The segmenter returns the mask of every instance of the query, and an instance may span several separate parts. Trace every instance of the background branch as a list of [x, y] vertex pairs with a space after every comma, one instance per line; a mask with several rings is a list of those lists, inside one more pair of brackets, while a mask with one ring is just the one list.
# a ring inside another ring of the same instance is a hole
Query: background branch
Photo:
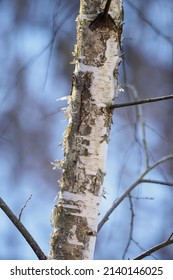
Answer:
[[[107, 212], [103, 218], [98, 225], [98, 227], [97, 231], [99, 232], [102, 227], [104, 224], [109, 218], [109, 217], [111, 214], [117, 207], [130, 193], [138, 184], [142, 183], [144, 179], [143, 178], [144, 176], [156, 167], [162, 163], [168, 160], [173, 159], [173, 154], [166, 156], [162, 158], [155, 163], [144, 171], [138, 179], [125, 191], [124, 192], [120, 197], [115, 200], [113, 204]], [[153, 181], [154, 183], [154, 180]]]
[[32, 195], [30, 195], [30, 196], [25, 203], [20, 212], [19, 216], [18, 220], [19, 219], [20, 222], [21, 218], [23, 212], [26, 207], [28, 202], [32, 197]]
[[163, 32], [161, 32], [161, 30], [149, 20], [146, 17], [137, 6], [133, 4], [134, 3], [128, 0], [125, 1], [129, 4], [127, 5], [131, 6], [134, 9], [142, 20], [148, 24], [148, 26], [150, 26], [152, 30], [154, 30], [155, 33], [159, 35], [172, 45], [172, 38], [165, 33]]
[[170, 245], [173, 244], [173, 238], [172, 240], [173, 233], [172, 233], [169, 238], [165, 241], [151, 248], [135, 258], [133, 259], [136, 260], [140, 260], [146, 257], [159, 250], [164, 248], [165, 247]]
[[125, 103], [120, 104], [116, 104], [109, 106], [109, 108], [114, 109], [125, 107], [132, 106], [140, 105], [143, 104], [155, 102], [162, 101], [170, 99], [173, 99], [173, 95], [170, 95], [166, 96], [158, 97], [154, 98], [150, 98], [137, 101]]
[[130, 226], [129, 237], [127, 243], [123, 254], [122, 259], [125, 259], [125, 257], [130, 246], [131, 240], [133, 240], [133, 236], [134, 226], [135, 213], [133, 205], [133, 201], [131, 196], [130, 194], [128, 195], [130, 206], [131, 217]]
[[162, 181], [158, 180], [148, 179], [142, 179], [141, 183], [149, 183], [158, 184], [162, 185], [173, 186], [173, 183], [169, 182]]
[[9, 218], [15, 226], [23, 236], [27, 242], [33, 250], [37, 256], [39, 260], [46, 260], [47, 258], [40, 248], [36, 241], [35, 241], [31, 235], [27, 230], [25, 227], [20, 221], [14, 214], [8, 206], [3, 200], [4, 199], [0, 198], [0, 207], [5, 213]]

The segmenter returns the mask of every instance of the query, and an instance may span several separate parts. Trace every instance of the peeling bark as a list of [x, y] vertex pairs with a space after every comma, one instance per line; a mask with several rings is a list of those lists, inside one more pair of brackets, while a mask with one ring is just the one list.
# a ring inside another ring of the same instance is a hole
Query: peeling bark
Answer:
[[105, 171], [107, 148], [112, 116], [112, 112], [109, 107], [118, 95], [118, 83], [117, 79], [118, 67], [120, 62], [119, 53], [120, 49], [119, 30], [120, 24], [122, 20], [122, 0], [113, 0], [111, 6], [109, 13], [109, 20], [105, 23], [99, 20], [100, 14], [104, 9], [106, 0], [81, 0], [80, 7], [80, 11], [77, 21], [77, 42], [74, 53], [75, 70], [73, 75], [71, 100], [68, 108], [69, 122], [65, 132], [64, 143], [64, 160], [60, 163], [63, 170], [60, 186], [58, 203], [53, 210], [52, 219], [52, 224], [54, 231], [51, 236], [51, 245], [50, 258], [55, 259], [92, 259], [95, 245], [99, 209], [102, 193], [103, 183]]

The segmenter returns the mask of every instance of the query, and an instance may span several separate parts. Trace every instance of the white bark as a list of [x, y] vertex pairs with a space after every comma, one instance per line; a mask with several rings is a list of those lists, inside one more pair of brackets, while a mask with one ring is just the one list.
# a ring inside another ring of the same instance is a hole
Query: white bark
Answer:
[[[50, 258], [57, 259], [92, 259], [94, 251], [98, 220], [98, 216], [102, 192], [103, 181], [105, 172], [107, 148], [111, 123], [112, 113], [109, 109], [109, 105], [111, 105], [118, 93], [118, 84], [117, 80], [118, 66], [120, 62], [119, 53], [119, 34], [118, 29], [112, 22], [96, 27], [88, 25], [96, 18], [97, 14], [103, 11], [106, 1], [96, 0], [81, 0], [80, 9], [80, 13], [77, 19], [77, 43], [74, 54], [75, 58], [75, 69], [73, 77], [71, 102], [68, 109], [69, 115], [69, 123], [65, 133], [64, 146], [63, 174], [60, 182], [59, 199], [58, 203], [54, 209], [52, 217], [52, 222], [54, 229], [51, 240], [51, 245]], [[111, 5], [110, 14], [118, 27], [121, 21], [122, 4], [122, 0], [113, 0]]]

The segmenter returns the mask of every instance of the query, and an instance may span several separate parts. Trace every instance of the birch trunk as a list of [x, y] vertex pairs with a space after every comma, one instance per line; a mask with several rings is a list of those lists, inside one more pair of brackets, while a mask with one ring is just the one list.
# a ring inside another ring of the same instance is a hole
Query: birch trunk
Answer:
[[75, 67], [72, 84], [72, 92], [70, 104], [68, 108], [69, 118], [69, 123], [65, 131], [64, 144], [64, 159], [61, 165], [63, 169], [59, 192], [59, 200], [53, 211], [52, 218], [52, 223], [54, 230], [51, 236], [51, 242], [50, 259], [92, 259], [94, 250], [97, 232], [98, 217], [103, 188], [103, 181], [105, 173], [106, 158], [109, 135], [111, 125], [112, 113], [109, 107], [118, 95], [118, 85], [117, 76], [119, 62], [120, 41], [119, 39], [121, 31], [119, 27], [122, 20], [122, 0], [113, 0], [109, 12], [110, 15], [108, 20], [101, 20], [96, 16], [105, 9], [106, 0], [80, 0], [80, 12], [77, 18], [77, 44], [74, 51], [75, 63]]

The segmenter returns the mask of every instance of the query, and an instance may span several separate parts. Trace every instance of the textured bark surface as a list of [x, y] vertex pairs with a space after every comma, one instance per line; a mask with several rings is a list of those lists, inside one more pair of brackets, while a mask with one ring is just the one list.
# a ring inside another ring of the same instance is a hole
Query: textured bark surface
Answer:
[[102, 189], [105, 172], [106, 155], [112, 116], [112, 112], [108, 109], [118, 94], [118, 84], [117, 80], [118, 66], [120, 62], [119, 53], [120, 48], [119, 35], [119, 27], [122, 20], [122, 4], [120, 0], [113, 0], [111, 6], [110, 13], [111, 17], [105, 22], [97, 18], [98, 14], [104, 10], [106, 1], [96, 0], [81, 0], [80, 7], [80, 11], [77, 21], [77, 42], [74, 53], [75, 70], [73, 75], [71, 100], [68, 108], [69, 122], [65, 132], [64, 143], [64, 160], [60, 163], [63, 170], [60, 186], [58, 203], [53, 211], [52, 220], [52, 224], [54, 228], [51, 238], [51, 245], [50, 258], [57, 259], [92, 259], [93, 255], [96, 237], [99, 209], [102, 193]]

